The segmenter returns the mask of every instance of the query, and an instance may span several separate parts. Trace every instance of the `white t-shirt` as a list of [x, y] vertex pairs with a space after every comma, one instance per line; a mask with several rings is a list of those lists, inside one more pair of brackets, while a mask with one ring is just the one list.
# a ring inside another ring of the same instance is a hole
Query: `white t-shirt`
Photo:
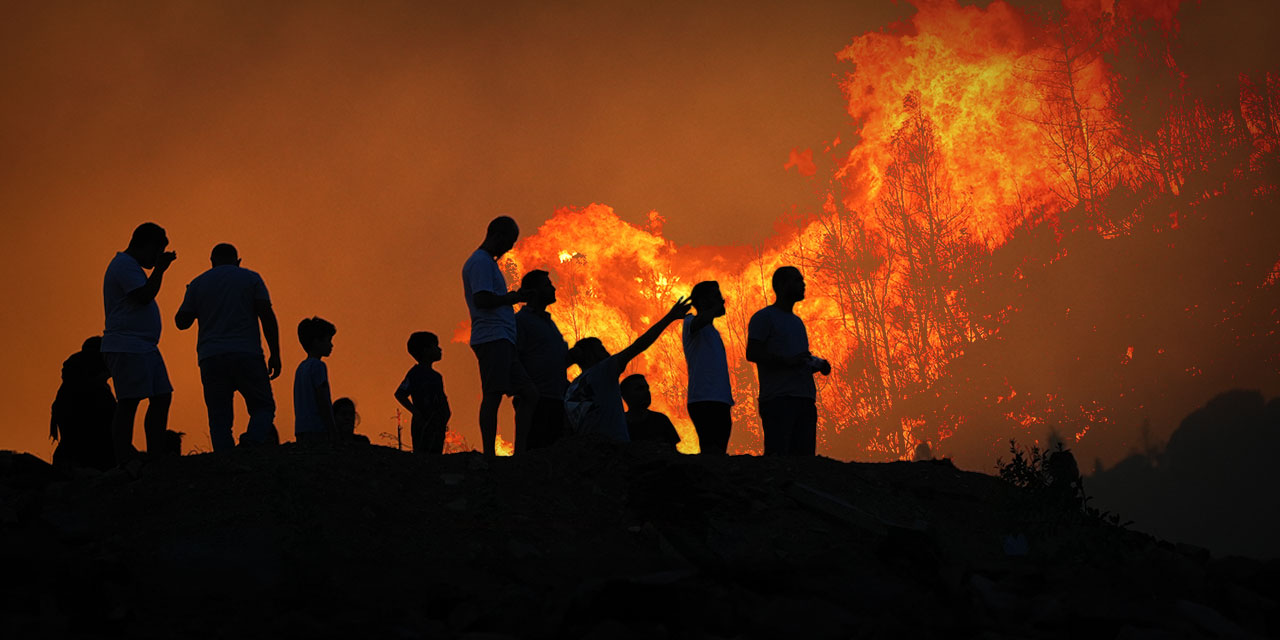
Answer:
[[[770, 305], [753, 314], [748, 326], [748, 339], [762, 342], [766, 351], [776, 356], [789, 357], [809, 352], [809, 345], [806, 329], [802, 320], [796, 315]], [[759, 398], [763, 400], [779, 397], [798, 397], [816, 399], [816, 386], [814, 382], [812, 366], [807, 365], [775, 367], [757, 363], [759, 383]]]
[[589, 426], [589, 431], [603, 436], [616, 442], [626, 443], [630, 441], [629, 433], [620, 389], [619, 378], [622, 373], [618, 356], [614, 355], [602, 361], [581, 374], [579, 380], [587, 386], [588, 396], [596, 406], [596, 424]]
[[215, 267], [196, 277], [187, 287], [179, 314], [190, 314], [198, 320], [197, 354], [200, 361], [215, 355], [234, 354], [262, 354], [261, 337], [256, 308], [257, 301], [270, 302], [268, 291], [261, 277], [254, 271], [229, 264]]
[[682, 343], [688, 371], [688, 388], [687, 403], [711, 401], [734, 405], [732, 394], [726, 351], [720, 334], [713, 324], [708, 324], [695, 333], [691, 333], [695, 316], [686, 316], [683, 321], [682, 332]]
[[126, 353], [146, 353], [157, 350], [162, 327], [159, 309], [154, 299], [143, 305], [131, 304], [127, 298], [129, 293], [147, 284], [147, 276], [140, 264], [128, 253], [118, 252], [110, 262], [105, 273], [103, 290], [105, 314], [105, 327], [101, 350], [105, 352]]
[[505, 295], [508, 291], [505, 279], [493, 256], [483, 248], [478, 248], [466, 261], [462, 271], [465, 299], [470, 315], [471, 325], [470, 344], [475, 345], [504, 339], [515, 345], [517, 336], [516, 323], [512, 306], [503, 305], [490, 309], [480, 309], [474, 305], [473, 294], [479, 291], [487, 291], [499, 295]]
[[326, 387], [324, 392], [319, 389], [328, 383], [327, 366], [320, 358], [307, 357], [297, 367], [294, 380], [295, 435], [301, 433], [324, 432], [327, 428], [327, 423], [318, 412], [317, 403], [317, 393], [324, 393], [325, 397], [321, 398], [329, 408], [330, 416], [332, 411], [332, 402]]

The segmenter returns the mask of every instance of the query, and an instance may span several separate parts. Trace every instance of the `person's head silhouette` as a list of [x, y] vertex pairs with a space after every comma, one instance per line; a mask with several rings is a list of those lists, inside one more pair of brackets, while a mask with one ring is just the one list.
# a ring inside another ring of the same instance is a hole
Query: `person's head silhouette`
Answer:
[[143, 268], [150, 269], [155, 267], [169, 242], [165, 229], [154, 223], [149, 222], [139, 225], [133, 232], [126, 253], [133, 257]]
[[623, 379], [620, 384], [621, 394], [627, 405], [629, 411], [643, 411], [648, 409], [652, 402], [651, 390], [646, 378], [641, 374], [633, 374]]
[[215, 267], [226, 265], [240, 265], [240, 261], [237, 250], [234, 246], [228, 243], [221, 243], [212, 248], [210, 259], [212, 266]]
[[359, 415], [356, 410], [356, 406], [353, 400], [348, 397], [343, 397], [333, 401], [333, 411], [335, 426], [340, 435], [349, 436], [353, 435], [356, 427], [359, 421]]
[[331, 354], [333, 349], [333, 338], [336, 334], [336, 326], [320, 317], [313, 317], [302, 320], [298, 326], [298, 339], [309, 357], [322, 358]]
[[579, 366], [584, 372], [600, 362], [610, 357], [610, 354], [597, 337], [587, 337], [578, 341], [570, 351], [571, 361]]
[[508, 216], [500, 216], [490, 221], [482, 247], [496, 258], [500, 257], [512, 249], [519, 236], [519, 228], [515, 220]]
[[411, 334], [407, 342], [408, 353], [420, 364], [429, 364], [441, 360], [442, 354], [438, 338], [433, 332], [421, 331]]
[[725, 306], [726, 302], [722, 294], [717, 281], [703, 281], [696, 284], [691, 291], [690, 300], [699, 315], [706, 315], [714, 318], [724, 316], [726, 312]]
[[538, 308], [544, 308], [556, 302], [556, 288], [550, 278], [550, 273], [544, 270], [534, 269], [525, 274], [521, 281], [520, 290], [530, 292], [528, 304]]
[[772, 287], [780, 303], [794, 303], [805, 299], [805, 293], [806, 287], [803, 276], [798, 268], [789, 265], [780, 267], [775, 271], [772, 277]]

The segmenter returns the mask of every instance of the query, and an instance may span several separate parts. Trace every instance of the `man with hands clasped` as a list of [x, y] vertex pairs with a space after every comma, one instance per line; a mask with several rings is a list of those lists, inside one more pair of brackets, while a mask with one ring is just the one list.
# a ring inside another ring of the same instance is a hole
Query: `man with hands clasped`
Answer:
[[764, 433], [764, 455], [816, 455], [816, 386], [812, 377], [816, 371], [828, 376], [832, 370], [829, 362], [810, 353], [807, 332], [803, 321], [794, 312], [794, 305], [805, 298], [805, 284], [801, 272], [794, 266], [784, 266], [777, 269], [772, 276], [772, 287], [776, 296], [776, 302], [753, 314], [748, 326], [747, 360], [756, 364], [759, 381], [759, 412]]

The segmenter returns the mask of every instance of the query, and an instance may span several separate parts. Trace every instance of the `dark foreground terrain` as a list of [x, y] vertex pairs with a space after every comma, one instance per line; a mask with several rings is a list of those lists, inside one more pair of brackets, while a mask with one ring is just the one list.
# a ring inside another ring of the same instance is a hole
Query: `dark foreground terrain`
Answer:
[[584, 441], [505, 460], [464, 454], [428, 459], [379, 447], [334, 451], [305, 450], [294, 446], [153, 460], [127, 469], [66, 480], [29, 455], [0, 453], [0, 613], [8, 637], [102, 637], [689, 638], [989, 637], [1078, 638], [1252, 637], [1280, 634], [1280, 565], [1237, 558], [1215, 559], [1203, 550], [1172, 545], [1051, 506], [988, 475], [958, 471], [945, 462], [870, 464], [752, 458], [704, 459]]

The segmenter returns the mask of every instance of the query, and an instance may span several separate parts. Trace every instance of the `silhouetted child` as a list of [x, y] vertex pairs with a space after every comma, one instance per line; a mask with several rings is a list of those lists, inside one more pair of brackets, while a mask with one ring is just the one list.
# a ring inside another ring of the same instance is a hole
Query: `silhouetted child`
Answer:
[[680, 440], [679, 434], [670, 420], [666, 415], [650, 409], [652, 399], [649, 385], [643, 374], [633, 374], [623, 379], [620, 385], [621, 394], [627, 405], [626, 419], [629, 435], [632, 442], [655, 442], [669, 445], [673, 453]]
[[616, 442], [629, 442], [630, 438], [622, 400], [619, 378], [631, 360], [650, 347], [667, 327], [687, 314], [692, 305], [682, 296], [664, 316], [631, 344], [617, 354], [611, 355], [598, 338], [590, 337], [579, 340], [570, 351], [570, 359], [582, 368], [582, 372], [571, 384], [566, 394], [565, 403], [568, 421], [575, 434], [597, 434]]
[[96, 336], [85, 340], [80, 351], [73, 354], [64, 361], [61, 375], [62, 381], [51, 408], [50, 439], [59, 442], [53, 454], [53, 465], [64, 470], [85, 467], [105, 471], [116, 465], [112, 441], [112, 422], [116, 406], [116, 399], [108, 383], [110, 374], [100, 351], [101, 338]]
[[294, 383], [295, 439], [299, 444], [334, 443], [336, 431], [327, 368], [322, 359], [332, 353], [336, 327], [331, 323], [318, 317], [303, 319], [298, 326], [298, 338], [308, 356], [297, 366]]
[[432, 364], [441, 360], [442, 353], [437, 336], [430, 332], [414, 332], [407, 342], [408, 353], [418, 362], [408, 372], [395, 393], [395, 397], [411, 414], [411, 442], [415, 453], [438, 455], [443, 451], [448, 422], [451, 414], [441, 375], [432, 368]]
[[338, 442], [342, 444], [370, 444], [368, 437], [354, 432], [359, 420], [359, 415], [356, 410], [356, 406], [353, 400], [347, 397], [342, 397], [333, 402], [333, 411]]

